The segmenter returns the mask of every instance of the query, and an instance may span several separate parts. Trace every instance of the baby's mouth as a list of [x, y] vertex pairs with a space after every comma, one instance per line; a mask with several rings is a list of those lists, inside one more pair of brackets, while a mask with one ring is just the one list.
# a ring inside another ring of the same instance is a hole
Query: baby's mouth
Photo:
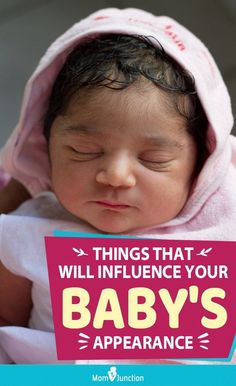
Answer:
[[121, 202], [112, 201], [104, 200], [94, 201], [94, 203], [98, 204], [98, 205], [106, 208], [115, 209], [126, 209], [131, 207], [131, 206]]

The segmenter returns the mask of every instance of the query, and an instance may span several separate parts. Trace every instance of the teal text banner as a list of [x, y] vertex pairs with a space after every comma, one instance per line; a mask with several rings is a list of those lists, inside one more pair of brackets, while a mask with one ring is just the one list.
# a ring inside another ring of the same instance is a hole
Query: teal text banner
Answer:
[[[134, 386], [138, 385], [143, 386], [219, 386], [235, 386], [236, 372], [236, 366], [214, 365], [210, 366], [206, 365], [127, 365], [33, 365], [19, 365], [15, 366], [9, 365], [2, 365], [0, 368], [0, 386], [96, 386], [127, 385]], [[109, 380], [109, 372], [112, 367], [116, 367], [116, 376], [114, 380]]]

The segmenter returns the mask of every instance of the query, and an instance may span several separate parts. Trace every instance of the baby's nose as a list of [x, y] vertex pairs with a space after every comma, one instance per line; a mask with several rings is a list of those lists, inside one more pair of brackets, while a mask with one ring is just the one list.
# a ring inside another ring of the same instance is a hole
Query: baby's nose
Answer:
[[130, 160], [128, 156], [122, 155], [124, 156], [118, 156], [111, 158], [111, 157], [106, 160], [106, 164], [99, 170], [96, 176], [96, 181], [99, 183], [115, 187], [133, 187], [136, 183], [136, 179], [133, 170], [132, 160]]

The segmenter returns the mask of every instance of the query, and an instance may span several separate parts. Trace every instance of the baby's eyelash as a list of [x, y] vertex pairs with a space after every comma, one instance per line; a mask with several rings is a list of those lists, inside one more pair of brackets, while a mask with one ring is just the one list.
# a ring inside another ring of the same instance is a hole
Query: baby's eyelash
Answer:
[[104, 153], [101, 151], [82, 151], [75, 148], [71, 146], [69, 147], [70, 149], [71, 150], [77, 154], [84, 155], [96, 155]]
[[158, 161], [153, 161], [141, 158], [138, 159], [142, 162], [144, 162], [152, 164], [166, 164], [170, 162], [170, 160]]
[[101, 152], [82, 152], [75, 150], [74, 150], [77, 154], [82, 155], [86, 155], [84, 156], [89, 155], [99, 155], [103, 153]]
[[145, 166], [147, 165], [147, 168], [149, 168], [153, 170], [159, 170], [164, 169], [168, 167], [170, 163], [170, 160], [166, 161], [152, 161], [141, 159], [139, 159], [141, 163]]
[[99, 157], [104, 153], [100, 152], [83, 152], [79, 151], [73, 147], [69, 147], [71, 153], [74, 160], [79, 161], [88, 161], [93, 160]]

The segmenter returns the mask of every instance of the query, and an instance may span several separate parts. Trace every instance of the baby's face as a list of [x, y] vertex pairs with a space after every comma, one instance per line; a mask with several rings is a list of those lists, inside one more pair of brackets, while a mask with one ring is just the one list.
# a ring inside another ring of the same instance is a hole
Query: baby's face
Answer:
[[169, 97], [150, 83], [146, 82], [142, 87], [134, 85], [125, 90], [112, 90], [103, 87], [71, 100], [65, 114], [57, 117], [52, 126], [50, 142], [51, 171], [54, 192], [63, 206], [70, 212], [79, 218], [84, 220], [101, 231], [112, 233], [123, 233], [142, 227], [147, 227], [164, 223], [178, 215], [185, 204], [190, 192], [197, 155], [196, 147], [193, 138], [187, 133], [185, 121], [171, 106]]

